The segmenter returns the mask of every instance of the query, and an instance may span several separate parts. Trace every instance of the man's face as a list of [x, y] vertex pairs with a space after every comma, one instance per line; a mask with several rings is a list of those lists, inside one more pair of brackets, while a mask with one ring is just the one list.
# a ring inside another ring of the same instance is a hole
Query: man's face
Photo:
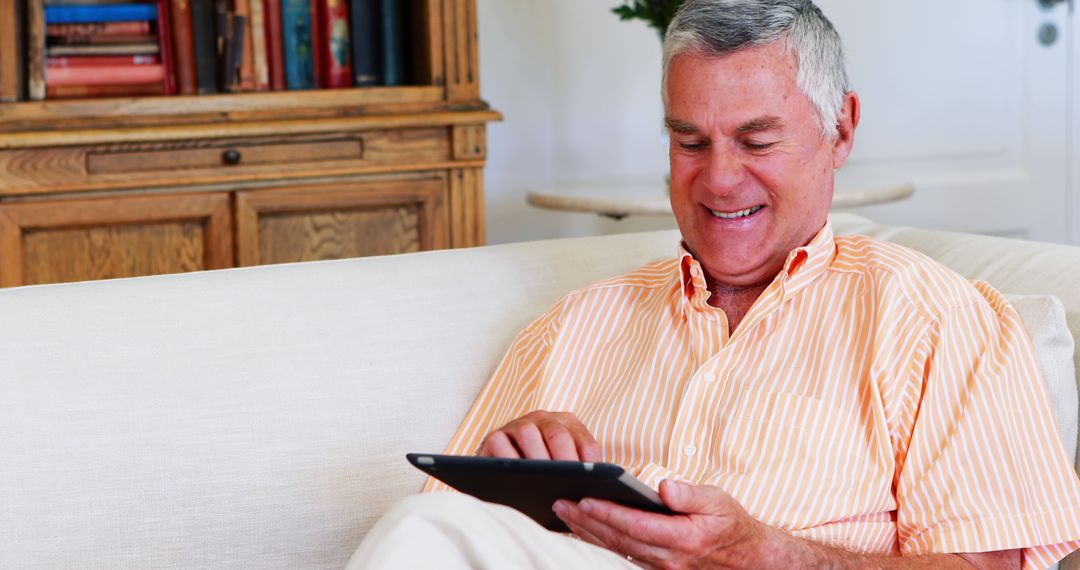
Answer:
[[838, 139], [824, 138], [812, 104], [796, 85], [797, 60], [779, 41], [768, 45], [746, 49], [721, 57], [702, 57], [691, 53], [677, 56], [670, 64], [667, 82], [667, 119], [671, 134], [671, 203], [686, 245], [702, 265], [711, 284], [744, 287], [766, 284], [780, 271], [789, 252], [811, 240], [825, 223], [833, 192], [833, 171], [841, 166], [850, 151], [854, 127], [858, 119], [858, 101], [853, 93], [847, 96]]

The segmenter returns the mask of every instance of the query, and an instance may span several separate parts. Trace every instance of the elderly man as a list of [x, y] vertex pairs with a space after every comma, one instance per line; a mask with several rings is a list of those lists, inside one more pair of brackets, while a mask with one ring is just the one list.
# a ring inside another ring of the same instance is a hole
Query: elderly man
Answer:
[[847, 88], [840, 39], [820, 10], [809, 0], [690, 0], [680, 9], [664, 41], [664, 98], [671, 139], [671, 201], [683, 238], [679, 256], [569, 294], [520, 334], [449, 445], [448, 453], [615, 462], [654, 487], [676, 515], [653, 514], [594, 499], [552, 505], [575, 537], [549, 533], [515, 511], [451, 493], [429, 494], [403, 502], [377, 525], [352, 561], [358, 567], [493, 567], [944, 568], [1044, 568], [1080, 546], [1080, 485], [1058, 441], [1030, 342], [1015, 311], [991, 287], [970, 283], [917, 253], [861, 237], [834, 237], [827, 220], [835, 170], [845, 164], [859, 120], [859, 98]]

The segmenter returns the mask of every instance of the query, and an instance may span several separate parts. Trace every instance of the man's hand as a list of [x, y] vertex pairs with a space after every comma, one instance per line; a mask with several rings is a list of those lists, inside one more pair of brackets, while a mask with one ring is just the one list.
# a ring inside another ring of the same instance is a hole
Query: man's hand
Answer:
[[683, 514], [665, 515], [646, 512], [597, 499], [585, 499], [577, 503], [561, 500], [554, 504], [555, 512], [579, 538], [631, 558], [638, 565], [649, 568], [763, 568], [908, 569], [961, 570], [1019, 569], [1021, 557], [1018, 550], [979, 553], [947, 554], [906, 557], [865, 556], [798, 538], [756, 520], [732, 497], [716, 487], [689, 485], [665, 479], [660, 486], [660, 497], [670, 509]]
[[669, 508], [683, 514], [671, 516], [649, 513], [601, 500], [585, 499], [578, 503], [558, 500], [554, 507], [556, 513], [576, 535], [586, 541], [631, 557], [634, 561], [647, 567], [668, 568], [729, 567], [759, 567], [769, 528], [752, 517], [731, 496], [714, 486], [693, 486], [665, 479], [660, 486], [660, 497]]
[[596, 462], [601, 461], [601, 448], [587, 428], [573, 413], [534, 411], [505, 425], [487, 435], [481, 444], [478, 454], [482, 456], [507, 458], [547, 459]]

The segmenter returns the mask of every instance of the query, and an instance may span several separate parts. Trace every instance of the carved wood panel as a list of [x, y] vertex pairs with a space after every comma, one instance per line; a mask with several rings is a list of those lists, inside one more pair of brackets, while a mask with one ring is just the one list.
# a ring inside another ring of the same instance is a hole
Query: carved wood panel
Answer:
[[232, 263], [231, 219], [228, 194], [223, 193], [170, 195], [68, 200], [60, 199], [26, 203], [0, 205], [0, 286], [10, 286], [138, 276], [230, 267]]
[[239, 266], [391, 254], [448, 247], [447, 183], [444, 176], [432, 175], [427, 177], [353, 181], [241, 192], [237, 193], [237, 237]]

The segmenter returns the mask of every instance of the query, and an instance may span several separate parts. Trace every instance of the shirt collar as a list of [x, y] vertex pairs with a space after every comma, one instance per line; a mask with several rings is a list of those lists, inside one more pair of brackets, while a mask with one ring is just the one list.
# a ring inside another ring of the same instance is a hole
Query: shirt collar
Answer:
[[[774, 281], [779, 279], [784, 292], [783, 296], [785, 300], [824, 273], [835, 257], [836, 251], [831, 221], [827, 221], [820, 231], [804, 246], [796, 248], [788, 254], [783, 268]], [[704, 306], [709, 294], [703, 271], [699, 263], [688, 250], [684, 242], [679, 243], [679, 274], [682, 291], [683, 308], [688, 301], [691, 305]]]

